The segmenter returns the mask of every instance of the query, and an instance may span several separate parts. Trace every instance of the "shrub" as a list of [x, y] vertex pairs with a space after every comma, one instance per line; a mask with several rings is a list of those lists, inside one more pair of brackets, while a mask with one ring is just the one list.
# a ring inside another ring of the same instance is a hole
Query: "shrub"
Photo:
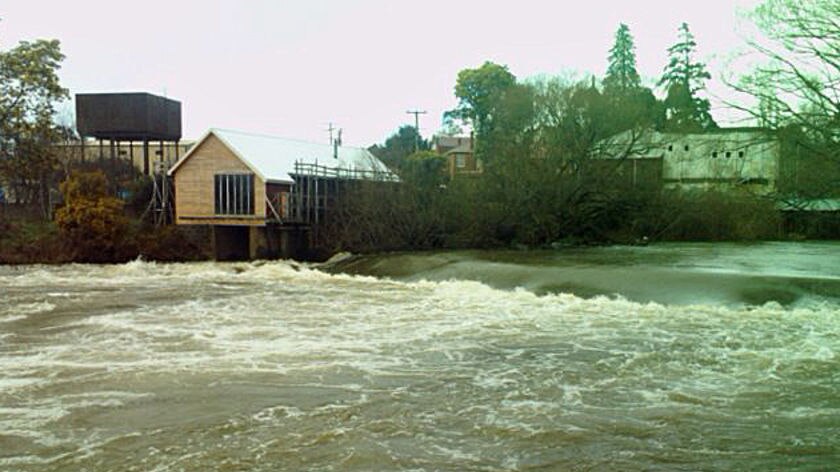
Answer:
[[73, 174], [59, 186], [64, 198], [64, 206], [58, 209], [55, 214], [56, 223], [65, 244], [72, 255], [73, 260], [81, 262], [108, 262], [128, 259], [132, 256], [124, 244], [129, 222], [123, 213], [123, 202], [108, 195], [106, 178], [102, 172], [83, 172]]

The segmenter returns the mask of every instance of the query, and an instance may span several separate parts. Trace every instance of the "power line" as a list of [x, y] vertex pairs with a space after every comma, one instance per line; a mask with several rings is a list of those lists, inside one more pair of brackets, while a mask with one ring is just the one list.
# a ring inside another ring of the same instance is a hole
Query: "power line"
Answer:
[[419, 149], [420, 139], [419, 116], [421, 114], [425, 114], [428, 112], [424, 110], [410, 110], [405, 113], [409, 114], [413, 114], [415, 118], [415, 128], [416, 132], [415, 149], [416, 153]]
[[328, 124], [328, 128], [325, 130], [329, 132], [329, 141], [330, 145], [333, 145], [334, 140], [333, 135], [333, 133], [337, 128], [334, 127], [334, 123], [330, 122]]

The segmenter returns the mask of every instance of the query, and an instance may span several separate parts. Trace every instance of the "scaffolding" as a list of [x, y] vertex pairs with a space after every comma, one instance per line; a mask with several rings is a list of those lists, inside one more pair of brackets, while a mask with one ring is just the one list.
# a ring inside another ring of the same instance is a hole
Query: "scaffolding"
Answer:
[[317, 225], [326, 221], [341, 195], [346, 192], [349, 183], [362, 181], [391, 182], [397, 181], [396, 177], [390, 171], [365, 170], [331, 167], [317, 163], [308, 163], [296, 161], [292, 177], [294, 181], [288, 201], [285, 213], [288, 217], [287, 221], [291, 223]]
[[162, 226], [170, 224], [174, 221], [173, 202], [173, 186], [169, 176], [167, 175], [168, 163], [164, 162], [159, 162], [155, 167], [155, 172], [151, 175], [152, 181], [152, 192], [149, 204], [140, 219], [144, 220], [150, 215], [155, 226]]

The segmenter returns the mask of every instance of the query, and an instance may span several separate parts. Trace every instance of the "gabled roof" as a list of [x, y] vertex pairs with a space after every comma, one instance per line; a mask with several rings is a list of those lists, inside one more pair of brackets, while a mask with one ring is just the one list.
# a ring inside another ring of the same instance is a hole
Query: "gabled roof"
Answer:
[[445, 152], [445, 156], [452, 154], [473, 154], [472, 146], [468, 143], [466, 143], [459, 146], [449, 150]]
[[472, 147], [472, 138], [468, 136], [436, 136], [433, 140], [434, 147], [437, 152], [443, 152], [445, 153], [453, 149], [465, 146]]
[[355, 171], [381, 173], [386, 180], [399, 180], [396, 176], [380, 161], [368, 151], [362, 148], [339, 146], [337, 153], [338, 159], [334, 158], [334, 149], [330, 145], [313, 143], [245, 132], [212, 128], [170, 169], [169, 175], [173, 175], [183, 163], [187, 161], [206, 139], [212, 134], [219, 139], [256, 174], [265, 182], [294, 183], [292, 176], [295, 171], [295, 163], [315, 164], [351, 173]]

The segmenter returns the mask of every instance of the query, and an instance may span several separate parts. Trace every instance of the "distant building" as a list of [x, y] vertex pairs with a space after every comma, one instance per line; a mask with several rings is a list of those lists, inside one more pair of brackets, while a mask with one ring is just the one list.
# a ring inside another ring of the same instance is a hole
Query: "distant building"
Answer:
[[644, 168], [645, 177], [658, 176], [664, 188], [686, 190], [711, 190], [728, 191], [738, 189], [757, 194], [769, 194], [778, 190], [780, 175], [781, 146], [774, 134], [767, 130], [758, 128], [723, 128], [702, 133], [662, 133], [654, 131], [635, 132], [627, 131], [600, 143], [594, 156], [603, 162], [618, 162], [614, 167], [617, 175], [629, 180], [633, 184], [638, 183], [639, 169]]
[[283, 234], [267, 229], [320, 223], [326, 217], [328, 208], [335, 204], [337, 196], [342, 193], [344, 183], [354, 180], [398, 181], [398, 177], [366, 149], [318, 144], [231, 130], [211, 129], [168, 172], [174, 178], [175, 200], [175, 224], [212, 226], [217, 257], [221, 259], [239, 259], [285, 255]]
[[435, 152], [443, 156], [446, 160], [446, 171], [450, 178], [454, 178], [457, 175], [471, 175], [480, 174], [483, 170], [482, 164], [475, 156], [473, 143], [474, 143], [473, 137], [441, 136], [436, 136], [433, 143]]

